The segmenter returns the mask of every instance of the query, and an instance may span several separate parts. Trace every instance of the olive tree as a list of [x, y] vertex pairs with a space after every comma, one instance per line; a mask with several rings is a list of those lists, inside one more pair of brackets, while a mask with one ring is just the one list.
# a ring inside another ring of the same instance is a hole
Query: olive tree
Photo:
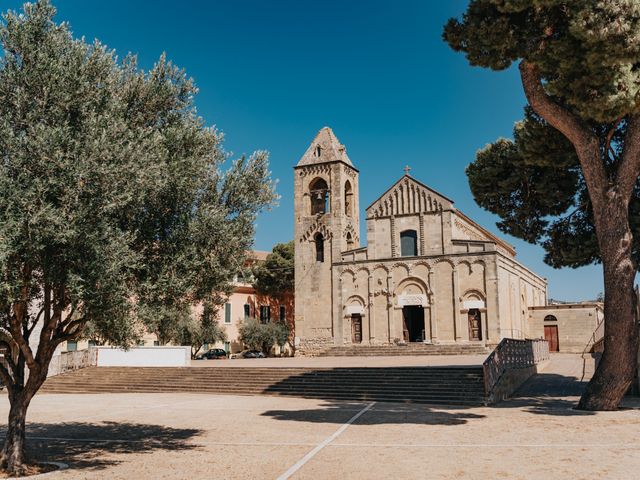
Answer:
[[0, 66], [0, 333], [11, 342], [11, 351], [0, 364], [0, 376], [8, 390], [10, 408], [6, 439], [0, 455], [1, 466], [15, 475], [25, 470], [25, 417], [30, 402], [43, 383], [55, 348], [66, 340], [77, 339], [90, 324], [91, 334], [114, 345], [127, 346], [138, 336], [143, 318], [138, 312], [176, 310], [211, 299], [212, 293], [230, 291], [229, 280], [253, 242], [255, 216], [275, 199], [265, 151], [231, 162], [222, 149], [222, 134], [205, 125], [194, 109], [195, 86], [191, 80], [163, 57], [147, 72], [139, 68], [133, 55], [120, 60], [102, 44], [74, 38], [67, 24], [54, 22], [55, 8], [46, 0], [24, 5], [23, 13], [7, 12], [0, 24], [0, 41], [3, 51]]

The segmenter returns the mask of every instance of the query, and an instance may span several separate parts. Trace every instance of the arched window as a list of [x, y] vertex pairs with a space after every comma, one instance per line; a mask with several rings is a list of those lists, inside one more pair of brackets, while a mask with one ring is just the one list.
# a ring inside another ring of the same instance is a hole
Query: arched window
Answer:
[[316, 148], [315, 153], [318, 158], [321, 156], [322, 148], [320, 145], [317, 145]]
[[347, 249], [350, 250], [354, 248], [354, 242], [351, 233], [347, 233], [346, 239], [347, 245]]
[[544, 317], [544, 321], [547, 322], [557, 322], [557, 318], [553, 315], [548, 315]]
[[321, 233], [317, 233], [315, 237], [316, 259], [317, 262], [324, 262], [324, 238], [322, 234]]
[[414, 230], [407, 230], [400, 233], [401, 251], [401, 256], [417, 256], [417, 232]]
[[317, 178], [311, 183], [309, 188], [311, 199], [311, 215], [329, 213], [329, 193], [326, 181], [321, 178]]
[[345, 184], [344, 195], [344, 214], [351, 217], [353, 213], [353, 193], [351, 183], [347, 180]]

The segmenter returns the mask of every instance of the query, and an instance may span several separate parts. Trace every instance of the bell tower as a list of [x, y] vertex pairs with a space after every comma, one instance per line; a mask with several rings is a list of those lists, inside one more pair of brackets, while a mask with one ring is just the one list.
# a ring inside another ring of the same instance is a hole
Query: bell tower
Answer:
[[295, 326], [297, 347], [300, 351], [313, 352], [343, 341], [340, 333], [342, 323], [334, 304], [339, 286], [333, 273], [333, 264], [340, 262], [342, 252], [360, 247], [359, 198], [358, 172], [347, 155], [346, 150], [329, 127], [324, 127], [318, 133], [294, 169], [295, 308]]

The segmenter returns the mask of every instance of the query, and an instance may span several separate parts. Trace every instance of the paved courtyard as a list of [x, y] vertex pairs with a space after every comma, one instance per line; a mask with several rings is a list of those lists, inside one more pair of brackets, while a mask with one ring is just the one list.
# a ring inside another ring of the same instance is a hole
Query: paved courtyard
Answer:
[[[192, 479], [196, 478], [259, 479], [497, 479], [594, 479], [633, 479], [640, 470], [640, 413], [637, 402], [627, 402], [630, 408], [616, 412], [591, 414], [571, 409], [578, 397], [558, 397], [537, 392], [552, 380], [568, 393], [578, 384], [576, 363], [557, 356], [550, 372], [530, 384], [523, 394], [537, 397], [520, 397], [494, 408], [447, 408], [398, 404], [337, 402], [281, 397], [174, 394], [37, 395], [32, 404], [27, 422], [30, 447], [42, 449], [48, 459], [67, 462], [71, 468], [48, 478], [73, 479]], [[5, 396], [0, 398], [0, 418], [6, 419], [9, 404]]]

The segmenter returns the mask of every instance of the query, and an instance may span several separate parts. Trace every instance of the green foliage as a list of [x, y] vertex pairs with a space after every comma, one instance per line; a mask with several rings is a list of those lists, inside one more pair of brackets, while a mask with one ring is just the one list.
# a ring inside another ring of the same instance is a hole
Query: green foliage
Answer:
[[[513, 0], [474, 0], [461, 20], [451, 19], [444, 29], [444, 38], [455, 50], [465, 52], [471, 64], [500, 70], [507, 68], [516, 60], [533, 62], [539, 69], [547, 92], [555, 102], [568, 110], [589, 127], [599, 140], [602, 160], [611, 181], [615, 182], [615, 170], [623, 150], [627, 124], [624, 116], [638, 111], [638, 89], [640, 85], [640, 71], [636, 67], [640, 52], [640, 3], [631, 1], [599, 1]], [[577, 267], [601, 261], [589, 196], [574, 146], [562, 135], [526, 106], [523, 120], [514, 125], [513, 140], [500, 139], [479, 151], [475, 161], [466, 169], [471, 189], [478, 204], [501, 217], [498, 227], [504, 232], [533, 243], [540, 243], [546, 251], [545, 262], [555, 267]], [[640, 215], [640, 192], [636, 191], [631, 201], [631, 227], [634, 234], [634, 256], [640, 261]]]
[[216, 312], [211, 304], [205, 304], [200, 319], [192, 314], [182, 316], [175, 326], [171, 341], [177, 345], [191, 346], [192, 354], [193, 359], [204, 344], [213, 344], [226, 341], [227, 337], [226, 330], [217, 323]]
[[637, 66], [640, 55], [640, 3], [634, 0], [472, 0], [461, 20], [451, 19], [445, 27], [444, 38], [454, 50], [465, 52], [470, 64], [500, 70], [507, 68], [515, 61], [524, 59], [536, 64], [544, 77], [547, 91], [581, 117], [602, 123], [614, 122], [618, 118], [639, 111], [638, 98], [640, 91], [640, 71]]
[[54, 23], [55, 10], [47, 0], [25, 5], [23, 14], [7, 13], [0, 27], [3, 55], [0, 64], [0, 299], [3, 325], [18, 343], [26, 341], [37, 318], [44, 318], [51, 326], [38, 351], [44, 366], [58, 343], [79, 336], [89, 321], [92, 335], [114, 344], [127, 346], [139, 336], [141, 320], [164, 336], [172, 322], [183, 321], [190, 306], [203, 301], [216, 303], [232, 289], [229, 281], [252, 244], [256, 214], [276, 200], [265, 151], [229, 163], [222, 146], [222, 135], [198, 117], [193, 102], [197, 89], [187, 75], [162, 56], [150, 72], [141, 71], [132, 55], [120, 60], [103, 45], [73, 38], [68, 25]]
[[255, 279], [254, 288], [261, 294], [276, 298], [281, 298], [285, 293], [294, 291], [294, 241], [275, 245], [271, 254], [269, 254], [264, 262], [258, 264], [253, 270], [253, 274]]
[[267, 355], [274, 345], [278, 345], [282, 347], [287, 343], [290, 331], [286, 323], [280, 322], [261, 323], [257, 320], [253, 318], [248, 318], [243, 321], [239, 328], [239, 339], [250, 349], [263, 351]]

